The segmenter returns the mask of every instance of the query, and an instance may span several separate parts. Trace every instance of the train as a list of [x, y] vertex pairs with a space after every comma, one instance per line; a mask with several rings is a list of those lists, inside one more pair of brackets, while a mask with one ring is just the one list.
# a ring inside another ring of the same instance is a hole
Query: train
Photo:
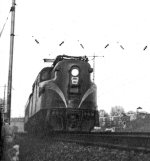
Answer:
[[41, 133], [48, 133], [52, 131], [77, 131], [90, 132], [95, 126], [99, 126], [99, 116], [97, 102], [97, 89], [96, 85], [92, 80], [92, 75], [93, 69], [90, 64], [87, 56], [78, 56], [58, 55], [53, 61], [51, 66], [45, 67], [40, 71], [32, 87], [32, 91], [25, 106], [25, 121], [24, 128], [27, 132], [36, 134]]

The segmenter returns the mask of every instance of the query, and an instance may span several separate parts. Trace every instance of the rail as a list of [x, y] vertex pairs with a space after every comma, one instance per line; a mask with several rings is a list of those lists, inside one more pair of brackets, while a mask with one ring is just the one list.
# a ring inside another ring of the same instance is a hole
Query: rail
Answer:
[[78, 132], [80, 133], [75, 132], [71, 132], [67, 133], [68, 132], [58, 133], [56, 132], [51, 135], [51, 138], [57, 141], [73, 142], [81, 144], [89, 145], [106, 147], [110, 148], [114, 148], [121, 149], [139, 151], [146, 152], [150, 152], [150, 133], [145, 133], [139, 132], [141, 133], [135, 132], [137, 133], [131, 132], [113, 132], [115, 133], [108, 132], [90, 133], [86, 133]]

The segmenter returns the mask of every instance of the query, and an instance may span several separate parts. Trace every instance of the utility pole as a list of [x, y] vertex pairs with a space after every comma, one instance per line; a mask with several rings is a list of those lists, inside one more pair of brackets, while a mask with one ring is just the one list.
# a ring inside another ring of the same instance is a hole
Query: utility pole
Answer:
[[103, 57], [105, 56], [101, 56], [95, 55], [95, 52], [93, 56], [87, 56], [89, 57], [93, 57], [92, 61], [93, 59], [93, 82], [95, 82], [95, 58], [98, 57]]
[[94, 52], [93, 61], [93, 82], [95, 82], [95, 57], [96, 57]]
[[8, 122], [10, 125], [11, 111], [11, 99], [12, 83], [12, 75], [13, 59], [13, 54], [14, 42], [14, 38], [15, 34], [14, 36], [15, 19], [15, 0], [12, 0], [12, 6], [10, 12], [11, 10], [11, 24], [10, 39], [10, 49], [9, 62], [9, 66], [8, 77], [8, 81], [7, 96], [7, 116]]
[[94, 52], [93, 59], [93, 82], [95, 82], [95, 58], [98, 57], [105, 57], [103, 56], [96, 56]]
[[[105, 57], [101, 55], [102, 56], [95, 55], [95, 52], [93, 56], [87, 56], [89, 57], [93, 57], [93, 82], [95, 82], [95, 58], [98, 57]], [[110, 45], [108, 43], [104, 48], [106, 48]]]
[[3, 117], [3, 123], [5, 119], [5, 110], [6, 112], [5, 105], [5, 97], [6, 87], [6, 83], [4, 86], [4, 92], [3, 105], [3, 115], [2, 119]]

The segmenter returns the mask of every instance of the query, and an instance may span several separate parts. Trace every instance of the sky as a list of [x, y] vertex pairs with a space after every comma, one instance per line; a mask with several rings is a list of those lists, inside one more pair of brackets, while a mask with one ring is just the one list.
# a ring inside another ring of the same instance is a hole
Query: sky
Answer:
[[[31, 92], [33, 83], [40, 70], [44, 67], [51, 65], [43, 62], [42, 58], [54, 58], [58, 55], [63, 54], [78, 56], [83, 55], [91, 56], [96, 55], [95, 64], [95, 82], [97, 85], [97, 92], [98, 110], [103, 109], [109, 113], [112, 106], [122, 106], [126, 112], [131, 110], [135, 112], [138, 106], [142, 107], [144, 111], [150, 112], [150, 62], [150, 21], [149, 17], [150, 13], [148, 0], [75, 0], [77, 1], [69, 0], [45, 0], [41, 1], [33, 0], [16, 0], [15, 33], [13, 67], [12, 97], [11, 112], [11, 117], [20, 117], [24, 116], [24, 110], [28, 97]], [[11, 0], [0, 0], [0, 31], [1, 31], [9, 13], [9, 17], [6, 24], [0, 39], [0, 98], [4, 98], [4, 90], [3, 85], [7, 85], [9, 56], [10, 36], [10, 28], [11, 16], [9, 12], [11, 5]], [[91, 65], [93, 65], [92, 57], [89, 57]], [[64, 45], [60, 46], [59, 45], [62, 41], [64, 41]], [[84, 50], [80, 45], [81, 43], [84, 47]], [[40, 42], [36, 43], [35, 39]], [[109, 47], [105, 48], [108, 43]], [[147, 49], [143, 50], [146, 45]]]

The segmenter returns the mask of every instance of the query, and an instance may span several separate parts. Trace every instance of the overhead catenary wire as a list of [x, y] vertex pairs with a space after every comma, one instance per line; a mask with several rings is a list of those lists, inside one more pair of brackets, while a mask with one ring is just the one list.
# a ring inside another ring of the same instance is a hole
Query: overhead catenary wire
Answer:
[[145, 46], [143, 50], [146, 50], [147, 48], [147, 46]]
[[63, 43], [64, 45], [64, 41], [63, 41], [59, 44], [60, 47]]
[[33, 36], [31, 37], [33, 37], [35, 42], [38, 44], [40, 44], [39, 40], [37, 39]]
[[0, 39], [2, 35], [5, 28], [7, 22], [10, 14], [12, 10], [12, 6], [9, 11], [8, 15], [4, 23], [0, 33]]
[[104, 48], [106, 48], [110, 45], [108, 43]]
[[124, 51], [124, 48], [121, 44], [120, 46]]

